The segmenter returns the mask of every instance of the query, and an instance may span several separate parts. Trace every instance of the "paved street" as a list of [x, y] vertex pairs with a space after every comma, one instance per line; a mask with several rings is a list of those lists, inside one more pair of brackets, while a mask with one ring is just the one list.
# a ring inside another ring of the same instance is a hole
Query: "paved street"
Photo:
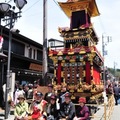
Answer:
[[114, 110], [112, 115], [111, 120], [120, 120], [120, 103], [119, 105], [114, 107]]
[[[113, 114], [112, 112], [111, 120], [120, 120], [120, 103], [119, 105], [115, 106], [114, 107]], [[104, 120], [103, 114], [104, 112], [104, 107], [103, 106], [98, 108], [100, 108], [99, 111], [94, 115], [97, 116], [93, 119], [91, 120]]]
[[[9, 115], [7, 120], [14, 120], [14, 117], [13, 110], [11, 110], [10, 115]], [[5, 120], [4, 115], [4, 110], [0, 110], [0, 120]]]

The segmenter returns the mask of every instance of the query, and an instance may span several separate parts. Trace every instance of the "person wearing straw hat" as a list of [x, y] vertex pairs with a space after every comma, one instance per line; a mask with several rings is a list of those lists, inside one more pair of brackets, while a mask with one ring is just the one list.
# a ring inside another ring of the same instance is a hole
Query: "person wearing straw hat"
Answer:
[[14, 112], [15, 118], [15, 120], [27, 120], [27, 116], [29, 112], [28, 111], [28, 104], [25, 100], [25, 99], [24, 95], [19, 95], [18, 98], [19, 102], [16, 104]]
[[89, 108], [85, 105], [86, 101], [86, 98], [84, 97], [80, 97], [78, 103], [79, 101], [79, 105], [80, 105], [76, 111], [76, 115], [73, 120], [90, 120], [89, 116], [90, 116]]

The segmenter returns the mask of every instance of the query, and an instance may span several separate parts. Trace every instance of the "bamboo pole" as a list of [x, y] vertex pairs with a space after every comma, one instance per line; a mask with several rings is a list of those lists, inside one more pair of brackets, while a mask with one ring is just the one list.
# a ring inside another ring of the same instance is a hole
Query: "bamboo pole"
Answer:
[[104, 103], [104, 120], [108, 120], [106, 118], [106, 112], [107, 114], [106, 109], [107, 111], [106, 107], [106, 103]]

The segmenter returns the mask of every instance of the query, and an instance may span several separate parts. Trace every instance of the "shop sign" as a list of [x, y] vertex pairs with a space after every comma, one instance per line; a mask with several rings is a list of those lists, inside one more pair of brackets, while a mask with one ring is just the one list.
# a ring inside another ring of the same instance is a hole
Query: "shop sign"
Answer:
[[42, 71], [42, 65], [37, 64], [33, 63], [30, 63], [29, 69], [38, 71]]

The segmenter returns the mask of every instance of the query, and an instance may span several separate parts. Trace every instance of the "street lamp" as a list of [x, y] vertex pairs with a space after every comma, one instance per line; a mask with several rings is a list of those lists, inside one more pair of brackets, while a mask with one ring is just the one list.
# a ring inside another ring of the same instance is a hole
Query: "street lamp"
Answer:
[[[2, 18], [4, 18], [4, 20], [10, 22], [4, 26], [9, 26], [9, 42], [8, 55], [7, 70], [7, 75], [6, 86], [5, 101], [5, 119], [9, 118], [8, 117], [9, 112], [8, 97], [9, 90], [10, 74], [10, 69], [11, 53], [11, 47], [12, 37], [12, 33], [11, 29], [13, 28], [14, 24], [17, 19], [18, 18], [22, 16], [20, 16], [21, 10], [27, 2], [26, 0], [14, 0], [14, 2], [16, 5], [16, 6], [19, 10], [19, 12], [14, 12], [15, 7], [14, 6], [12, 10], [10, 10], [11, 7], [12, 6], [7, 3], [0, 3], [0, 13], [2, 14]], [[6, 18], [3, 17], [8, 17]]]
[[8, 12], [11, 7], [12, 6], [6, 3], [0, 3], [0, 26], [1, 24], [1, 19], [4, 18], [4, 13], [5, 15], [7, 11]]
[[0, 3], [0, 8], [1, 14], [3, 11], [3, 14], [9, 11], [11, 7], [11, 5], [7, 3]]

